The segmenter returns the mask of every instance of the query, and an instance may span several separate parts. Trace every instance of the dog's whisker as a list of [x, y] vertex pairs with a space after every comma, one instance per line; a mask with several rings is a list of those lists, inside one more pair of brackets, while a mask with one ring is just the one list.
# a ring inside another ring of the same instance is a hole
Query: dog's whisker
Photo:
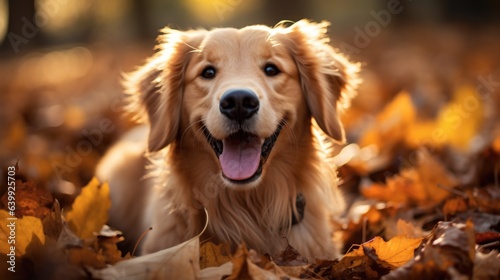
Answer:
[[[200, 123], [203, 123], [202, 120], [199, 120], [191, 124], [185, 129], [184, 130], [182, 134], [181, 135], [180, 140], [181, 146], [182, 148], [183, 139], [184, 137], [192, 127]], [[192, 143], [195, 144], [194, 142]], [[194, 137], [193, 140], [194, 141]]]

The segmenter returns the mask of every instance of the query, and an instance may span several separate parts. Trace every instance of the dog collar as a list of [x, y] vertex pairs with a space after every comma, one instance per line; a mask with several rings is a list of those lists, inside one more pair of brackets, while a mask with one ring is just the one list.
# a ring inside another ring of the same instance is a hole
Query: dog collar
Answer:
[[301, 222], [302, 221], [304, 217], [306, 201], [304, 195], [301, 193], [299, 193], [296, 198], [295, 207], [296, 205], [297, 214], [299, 215], [296, 215], [292, 208], [292, 226], [297, 224]]

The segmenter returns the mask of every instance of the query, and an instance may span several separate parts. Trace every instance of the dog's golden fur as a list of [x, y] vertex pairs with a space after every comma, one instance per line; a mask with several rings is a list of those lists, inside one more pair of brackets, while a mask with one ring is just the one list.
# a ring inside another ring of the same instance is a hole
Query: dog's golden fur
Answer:
[[[343, 201], [336, 185], [335, 167], [328, 163], [328, 152], [323, 149], [314, 128], [313, 121], [326, 137], [338, 141], [344, 141], [344, 133], [338, 115], [353, 95], [358, 68], [330, 46], [326, 32], [327, 22], [318, 23], [302, 20], [289, 26], [279, 25], [273, 28], [262, 26], [251, 26], [240, 29], [224, 28], [205, 30], [177, 31], [166, 27], [159, 39], [158, 51], [146, 64], [127, 77], [126, 87], [129, 98], [129, 109], [149, 124], [149, 128], [139, 128], [110, 151], [98, 169], [98, 177], [110, 181], [112, 202], [111, 221], [115, 226], [126, 225], [125, 232], [132, 241], [148, 226], [154, 227], [143, 242], [142, 251], [148, 253], [175, 245], [196, 235], [201, 231], [205, 216], [203, 208], [208, 211], [209, 229], [205, 235], [213, 241], [228, 242], [234, 246], [242, 242], [262, 253], [276, 254], [285, 248], [286, 240], [304, 256], [327, 258], [338, 256], [338, 248], [333, 240], [333, 221], [343, 209]], [[210, 139], [225, 139], [240, 130], [259, 138], [261, 142], [279, 132], [276, 142], [268, 158], [261, 159], [262, 173], [254, 176], [252, 180], [239, 183], [224, 176], [218, 156], [209, 143]], [[239, 125], [222, 114], [219, 104], [223, 93], [234, 88], [251, 90], [257, 96], [260, 105], [256, 114]], [[292, 215], [299, 215], [295, 201], [299, 193], [305, 197], [306, 204], [303, 218], [298, 224], [292, 225]], [[155, 162], [153, 170], [159, 171], [159, 176], [145, 170], [144, 153], [147, 149]], [[214, 67], [216, 73], [214, 77], [200, 77], [207, 66]], [[272, 63], [280, 72], [266, 75], [264, 68]], [[145, 182], [139, 182], [139, 177], [148, 178]]]

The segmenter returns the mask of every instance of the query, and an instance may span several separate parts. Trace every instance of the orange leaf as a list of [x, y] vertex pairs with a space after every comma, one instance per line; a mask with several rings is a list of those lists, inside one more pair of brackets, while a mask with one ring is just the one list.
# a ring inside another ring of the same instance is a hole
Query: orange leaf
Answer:
[[365, 132], [363, 136], [359, 142], [361, 147], [365, 147], [369, 145], [374, 144], [383, 149], [385, 147], [390, 147], [404, 139], [407, 129], [415, 122], [416, 114], [410, 95], [406, 92], [400, 92], [377, 116], [374, 125], [369, 130]]

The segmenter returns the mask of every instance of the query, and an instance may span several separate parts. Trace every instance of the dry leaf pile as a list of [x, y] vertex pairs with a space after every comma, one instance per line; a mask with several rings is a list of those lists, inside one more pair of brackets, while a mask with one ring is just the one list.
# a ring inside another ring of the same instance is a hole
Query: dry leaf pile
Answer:
[[[183, 244], [149, 255], [134, 258], [130, 252], [120, 252], [116, 245], [125, 238], [121, 233], [106, 226], [107, 212], [110, 206], [109, 187], [93, 178], [67, 209], [61, 209], [59, 202], [48, 192], [33, 182], [16, 181], [17, 218], [16, 263], [17, 277], [26, 278], [43, 275], [43, 279], [89, 279], [356, 279], [498, 279], [500, 275], [500, 224], [499, 147], [500, 135], [496, 135], [476, 153], [466, 153], [462, 150], [467, 141], [415, 145], [418, 135], [408, 139], [407, 131], [419, 126], [418, 120], [404, 117], [414, 109], [407, 93], [402, 92], [377, 116], [373, 127], [357, 143], [344, 146], [336, 160], [345, 160], [340, 169], [343, 180], [342, 188], [354, 187], [360, 192], [346, 215], [343, 230], [343, 238], [346, 245], [346, 254], [339, 260], [317, 260], [311, 264], [290, 245], [278, 256], [263, 255], [242, 245], [232, 255], [225, 245], [200, 240], [201, 234]], [[2, 265], [6, 263], [8, 229], [4, 223], [0, 233]], [[8, 217], [6, 193], [1, 199], [2, 207], [0, 214], [4, 220]], [[457, 173], [457, 164], [469, 164], [467, 172]], [[406, 161], [394, 171], [393, 160]], [[6, 268], [2, 268], [3, 278], [10, 276]], [[371, 157], [362, 154], [371, 149]], [[406, 158], [395, 159], [395, 155]], [[386, 140], [389, 132], [391, 141]]]
[[[254, 251], [243, 244], [232, 254], [224, 244], [214, 244], [197, 236], [183, 244], [149, 255], [136, 257], [133, 252], [121, 252], [117, 247], [127, 236], [106, 226], [110, 204], [108, 185], [92, 178], [92, 170], [110, 143], [128, 127], [117, 120], [118, 113], [110, 104], [122, 91], [118, 85], [120, 50], [88, 49], [95, 62], [78, 80], [63, 78], [61, 72], [42, 64], [51, 53], [37, 54], [16, 66], [1, 64], [0, 70], [8, 79], [0, 81], [4, 101], [0, 105], [0, 118], [4, 127], [0, 141], [0, 160], [19, 158], [19, 169], [16, 173], [16, 274], [16, 279], [500, 279], [500, 78], [495, 71], [500, 65], [497, 52], [500, 41], [487, 32], [468, 37], [448, 36], [450, 29], [429, 34], [416, 27], [410, 37], [402, 35], [397, 44], [384, 44], [384, 33], [362, 52], [369, 64], [363, 75], [364, 82], [359, 95], [343, 118], [350, 144], [338, 148], [334, 162], [338, 167], [341, 186], [350, 205], [343, 218], [341, 227], [345, 256], [336, 260], [316, 260], [311, 264], [290, 245], [277, 257]], [[10, 232], [6, 222], [0, 225], [0, 279], [12, 279], [13, 274], [7, 270], [10, 251], [8, 240]], [[0, 221], [9, 218], [7, 194], [2, 181]], [[84, 156], [74, 152], [84, 141], [93, 144], [91, 151]], [[104, 119], [116, 125], [113, 130], [96, 132]], [[47, 80], [28, 78], [42, 76], [30, 63], [38, 65], [51, 77]], [[122, 55], [123, 60], [146, 56], [134, 50]], [[436, 66], [435, 52], [443, 55]], [[136, 66], [138, 59], [128, 63]], [[91, 132], [95, 143], [88, 139]], [[60, 174], [63, 180], [53, 180]], [[451, 44], [454, 52], [447, 52]], [[115, 77], [103, 81], [102, 77]]]

